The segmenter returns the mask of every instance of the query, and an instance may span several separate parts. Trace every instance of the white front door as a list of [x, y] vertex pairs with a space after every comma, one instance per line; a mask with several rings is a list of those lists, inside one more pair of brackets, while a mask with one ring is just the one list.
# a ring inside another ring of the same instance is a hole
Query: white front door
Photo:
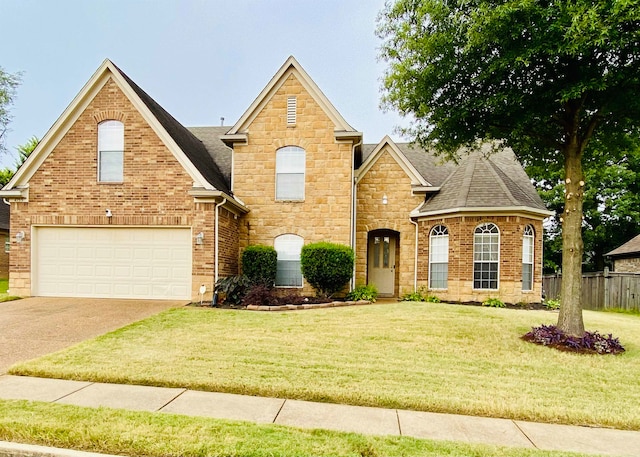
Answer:
[[397, 236], [388, 232], [369, 236], [368, 257], [368, 283], [376, 286], [380, 296], [393, 296], [395, 292], [396, 242]]

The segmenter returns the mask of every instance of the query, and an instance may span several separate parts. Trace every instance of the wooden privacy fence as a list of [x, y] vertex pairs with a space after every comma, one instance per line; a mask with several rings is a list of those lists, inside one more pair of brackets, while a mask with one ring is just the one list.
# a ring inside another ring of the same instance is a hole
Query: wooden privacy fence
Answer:
[[[615, 309], [633, 310], [640, 311], [640, 273], [622, 273], [605, 271], [604, 272], [586, 273], [582, 275], [582, 304], [584, 309], [592, 310]], [[560, 299], [561, 284], [562, 278], [561, 274], [543, 276], [543, 294], [548, 299]]]

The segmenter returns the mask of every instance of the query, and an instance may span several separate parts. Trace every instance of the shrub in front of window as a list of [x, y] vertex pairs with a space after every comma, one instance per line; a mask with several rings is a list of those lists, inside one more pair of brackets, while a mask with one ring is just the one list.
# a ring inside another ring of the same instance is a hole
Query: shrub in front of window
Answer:
[[366, 285], [359, 285], [352, 291], [347, 294], [347, 299], [355, 301], [364, 300], [375, 302], [378, 295], [378, 291], [375, 285], [371, 284]]
[[306, 245], [302, 247], [300, 258], [302, 273], [307, 282], [315, 289], [318, 296], [325, 297], [330, 297], [344, 288], [344, 287], [352, 277], [354, 264], [354, 254], [353, 249], [348, 246], [339, 244], [324, 242], [319, 242]]
[[248, 247], [243, 251], [242, 258], [242, 271], [252, 284], [257, 285], [263, 285], [270, 288], [275, 284], [277, 268], [277, 252], [273, 247], [261, 245], [253, 245]]

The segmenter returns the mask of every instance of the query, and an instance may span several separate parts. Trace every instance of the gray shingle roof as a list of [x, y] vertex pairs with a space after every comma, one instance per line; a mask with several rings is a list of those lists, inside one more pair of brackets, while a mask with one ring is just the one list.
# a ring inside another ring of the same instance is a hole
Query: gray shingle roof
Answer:
[[[500, 208], [526, 207], [536, 210], [547, 211], [545, 206], [532, 184], [511, 150], [505, 149], [486, 157], [480, 152], [473, 152], [461, 158], [458, 165], [453, 166], [452, 171], [441, 185], [441, 190], [431, 198], [426, 201], [419, 210], [419, 213], [435, 213], [452, 209]], [[428, 174], [425, 179], [429, 180]]]
[[232, 157], [232, 149], [223, 142], [220, 137], [228, 132], [231, 127], [225, 126], [211, 127], [188, 127], [189, 130], [203, 143], [209, 154], [216, 164], [228, 183], [231, 183]]
[[230, 193], [230, 182], [221, 171], [202, 141], [175, 119], [123, 72], [114, 64], [122, 76], [180, 148], [207, 181], [218, 190], [228, 193]]
[[621, 257], [628, 256], [634, 254], [640, 254], [640, 234], [626, 243], [619, 247], [613, 250], [606, 254], [606, 256], [617, 257]]

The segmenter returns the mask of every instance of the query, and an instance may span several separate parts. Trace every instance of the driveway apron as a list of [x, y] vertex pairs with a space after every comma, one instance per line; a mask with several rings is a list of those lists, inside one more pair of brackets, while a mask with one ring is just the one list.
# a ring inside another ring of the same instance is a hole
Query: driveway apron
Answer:
[[0, 374], [6, 373], [7, 369], [15, 363], [35, 358], [70, 346], [87, 339], [95, 337], [168, 309], [186, 305], [189, 301], [138, 300], [71, 298], [32, 297], [14, 301], [0, 303]]

